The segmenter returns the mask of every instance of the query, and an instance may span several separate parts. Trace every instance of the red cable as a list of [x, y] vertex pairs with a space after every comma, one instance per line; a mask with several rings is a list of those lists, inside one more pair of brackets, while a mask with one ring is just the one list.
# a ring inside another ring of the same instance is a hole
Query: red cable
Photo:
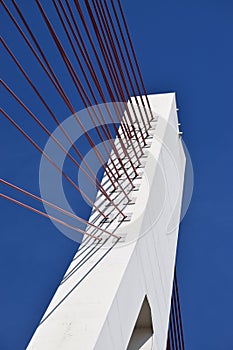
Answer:
[[[39, 197], [15, 185], [11, 183], [0, 178], [0, 183], [2, 183], [22, 193], [27, 195], [36, 200], [46, 204], [51, 207], [79, 221], [95, 228], [103, 232], [115, 237], [115, 238], [119, 238], [119, 237], [115, 235], [100, 227], [98, 227], [90, 222], [70, 212], [63, 209], [58, 206]], [[85, 230], [85, 235], [91, 236], [90, 234], [88, 234]], [[95, 236], [92, 236], [93, 237], [95, 238]]]
[[8, 196], [1, 193], [0, 192], [0, 197], [4, 198], [21, 206], [32, 211], [45, 217], [55, 221], [71, 229], [83, 234], [83, 235], [87, 235], [92, 237], [99, 241], [102, 239], [87, 233], [86, 232], [63, 221], [47, 214], [39, 210], [21, 202], [13, 198]]
[[107, 217], [88, 197], [73, 181], [70, 177], [66, 175], [64, 171], [57, 166], [53, 161], [32, 139], [13, 119], [2, 109], [0, 109], [0, 111], [24, 136], [42, 155], [55, 167], [70, 184], [87, 200], [100, 214], [104, 216], [104, 218], [108, 218]]

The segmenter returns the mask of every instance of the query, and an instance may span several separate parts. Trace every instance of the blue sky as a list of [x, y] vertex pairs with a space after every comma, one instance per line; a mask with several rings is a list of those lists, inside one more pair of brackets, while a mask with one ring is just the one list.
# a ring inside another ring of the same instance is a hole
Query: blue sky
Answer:
[[[176, 92], [182, 131], [193, 162], [195, 180], [193, 198], [188, 212], [181, 225], [177, 262], [178, 276], [186, 346], [187, 350], [227, 350], [233, 348], [232, 318], [233, 310], [232, 296], [233, 292], [233, 223], [232, 208], [233, 188], [232, 184], [233, 172], [232, 154], [233, 148], [233, 120], [232, 116], [233, 74], [232, 66], [233, 58], [232, 36], [233, 32], [233, 4], [231, 0], [214, 1], [198, 0], [194, 1], [128, 0], [122, 2], [125, 12], [148, 93]], [[0, 203], [1, 221], [0, 269], [1, 279], [0, 348], [4, 350], [23, 350], [34, 331], [78, 245], [60, 234], [49, 221], [1, 199]], [[6, 179], [39, 195], [38, 176], [40, 156], [6, 120], [0, 118], [0, 145], [1, 177]], [[64, 120], [69, 114], [27, 51], [1, 8], [1, 26], [5, 39], [26, 66], [35, 82], [41, 87], [60, 120]], [[20, 1], [19, 3], [33, 28], [40, 37], [48, 56], [54, 63], [78, 110], [82, 105], [64, 72], [64, 68], [54, 47], [49, 40], [47, 32], [33, 2]], [[43, 108], [3, 50], [1, 49], [2, 56], [1, 75], [25, 102], [32, 107], [52, 131], [56, 126], [50, 122]], [[2, 104], [31, 134], [43, 146], [47, 139], [34, 124], [27, 119], [23, 111], [1, 90]], [[88, 215], [88, 208], [82, 207], [84, 215]], [[48, 5], [48, 13], [53, 16], [52, 8]], [[82, 206], [77, 196], [77, 207]]]

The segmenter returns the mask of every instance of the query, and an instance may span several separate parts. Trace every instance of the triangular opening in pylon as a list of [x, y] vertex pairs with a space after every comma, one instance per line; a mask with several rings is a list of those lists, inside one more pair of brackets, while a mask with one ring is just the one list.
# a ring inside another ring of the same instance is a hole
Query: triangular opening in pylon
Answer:
[[153, 326], [152, 322], [151, 309], [146, 295], [145, 297], [141, 307], [139, 314], [132, 333], [127, 349], [128, 350], [144, 350], [151, 349], [152, 347]]

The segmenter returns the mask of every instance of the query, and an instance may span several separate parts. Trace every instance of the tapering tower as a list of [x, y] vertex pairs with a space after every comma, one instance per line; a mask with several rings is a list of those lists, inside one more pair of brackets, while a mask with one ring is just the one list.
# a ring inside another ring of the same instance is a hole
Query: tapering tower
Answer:
[[[109, 231], [111, 236], [87, 225], [87, 232], [96, 234], [102, 241], [87, 237], [82, 243], [65, 275], [28, 347], [29, 350], [51, 350], [84, 349], [89, 350], [118, 349], [147, 349], [166, 350], [168, 340], [169, 318], [171, 306], [177, 243], [185, 166], [185, 156], [179, 132], [175, 94], [148, 95], [153, 114], [148, 131], [147, 141], [140, 156], [141, 163], [138, 167], [138, 175], [134, 177], [128, 164], [129, 157], [123, 157], [124, 165], [128, 171], [133, 183], [133, 187], [119, 166], [121, 187], [113, 188], [107, 176], [103, 176], [102, 185], [122, 210], [124, 217], [111, 205], [107, 205], [109, 215], [103, 220], [94, 209], [89, 222]], [[104, 211], [107, 203], [99, 191], [95, 204]], [[135, 165], [137, 160], [132, 148], [128, 150]], [[129, 201], [125, 200], [123, 189], [129, 195]], [[119, 146], [119, 138], [115, 139], [115, 146]], [[122, 123], [119, 129], [119, 135], [122, 135]], [[137, 129], [138, 137], [141, 135]]]

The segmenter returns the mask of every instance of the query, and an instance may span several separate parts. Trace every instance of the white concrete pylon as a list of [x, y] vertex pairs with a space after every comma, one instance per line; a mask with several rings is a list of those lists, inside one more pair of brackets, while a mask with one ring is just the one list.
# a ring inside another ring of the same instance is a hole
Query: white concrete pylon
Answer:
[[[144, 165], [141, 169], [142, 174], [135, 182], [139, 188], [131, 193], [133, 201], [125, 208], [125, 212], [131, 215], [130, 221], [123, 222], [114, 232], [123, 238], [113, 246], [114, 240], [110, 239], [103, 245], [92, 242], [87, 243], [83, 242], [68, 270], [62, 284], [58, 288], [44, 316], [41, 324], [37, 329], [29, 345], [27, 350], [93, 350], [130, 350], [145, 349], [165, 350], [166, 346], [176, 253], [185, 166], [185, 156], [179, 134], [175, 94], [148, 95], [152, 109], [158, 117], [151, 131], [150, 147], [146, 148], [148, 152], [144, 160]], [[89, 251], [88, 259], [83, 263], [83, 256], [81, 252], [85, 250], [86, 255]]]

